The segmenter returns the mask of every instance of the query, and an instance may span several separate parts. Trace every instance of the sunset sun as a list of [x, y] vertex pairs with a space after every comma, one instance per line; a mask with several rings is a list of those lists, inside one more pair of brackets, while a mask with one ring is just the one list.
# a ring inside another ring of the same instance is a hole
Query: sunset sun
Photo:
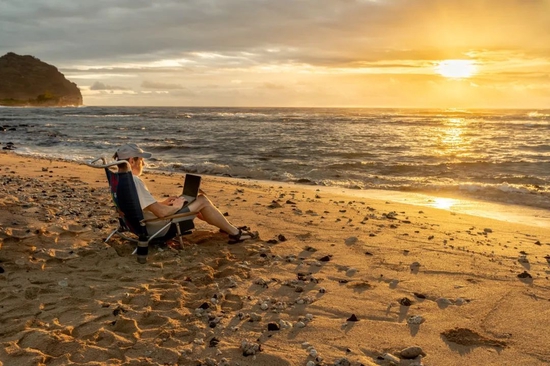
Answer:
[[458, 59], [454, 60], [445, 60], [438, 62], [435, 68], [435, 71], [442, 76], [449, 78], [467, 78], [472, 76], [476, 71], [476, 67], [473, 61], [469, 60], [461, 60]]

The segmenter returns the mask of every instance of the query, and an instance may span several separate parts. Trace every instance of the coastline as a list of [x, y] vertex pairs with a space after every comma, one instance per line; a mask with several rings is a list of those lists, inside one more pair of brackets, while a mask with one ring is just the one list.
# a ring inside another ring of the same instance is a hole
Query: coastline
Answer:
[[[353, 365], [390, 365], [389, 353], [400, 359], [401, 364], [448, 365], [542, 365], [550, 362], [550, 353], [547, 349], [550, 320], [549, 282], [550, 227], [469, 215], [460, 211], [419, 204], [424, 198], [409, 202], [374, 192], [207, 176], [202, 187], [234, 224], [247, 225], [260, 232], [260, 239], [231, 247], [216, 229], [197, 220], [197, 231], [186, 239], [190, 243], [181, 251], [152, 249], [146, 266], [137, 264], [131, 246], [116, 238], [107, 244], [102, 241], [114, 227], [112, 210], [103, 171], [77, 163], [18, 155], [7, 151], [0, 154], [4, 195], [0, 200], [0, 267], [0, 296], [2, 300], [0, 364], [13, 365], [107, 362], [112, 365], [145, 364], [280, 365], [332, 364], [345, 358]], [[154, 196], [175, 195], [181, 187], [182, 174], [146, 172], [144, 179]], [[401, 350], [419, 345], [426, 356], [408, 360]], [[261, 345], [262, 350], [248, 357], [243, 355], [242, 341]], [[275, 322], [280, 330], [267, 330]], [[209, 310], [196, 310], [206, 303]], [[485, 211], [496, 210], [487, 204]], [[214, 337], [220, 342], [211, 347]]]

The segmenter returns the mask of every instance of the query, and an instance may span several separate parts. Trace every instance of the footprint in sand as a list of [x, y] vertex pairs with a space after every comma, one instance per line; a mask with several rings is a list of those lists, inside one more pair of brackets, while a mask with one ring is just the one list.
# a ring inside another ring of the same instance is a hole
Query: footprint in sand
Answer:
[[3, 230], [0, 230], [0, 237], [3, 237], [5, 240], [12, 239], [19, 241], [22, 240], [32, 237], [35, 235], [31, 230], [27, 229], [21, 229], [9, 228], [9, 227]]
[[441, 334], [447, 341], [461, 345], [466, 346], [475, 347], [479, 346], [492, 347], [507, 347], [505, 342], [492, 339], [485, 337], [474, 331], [467, 328], [455, 328], [453, 329], [444, 331]]
[[221, 304], [221, 309], [224, 311], [232, 311], [239, 310], [243, 308], [244, 304], [240, 296], [231, 294], [226, 294]]

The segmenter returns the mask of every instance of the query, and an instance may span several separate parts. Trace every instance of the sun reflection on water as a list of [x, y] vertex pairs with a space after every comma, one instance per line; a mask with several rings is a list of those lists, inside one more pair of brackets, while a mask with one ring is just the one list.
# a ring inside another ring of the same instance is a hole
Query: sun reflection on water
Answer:
[[439, 146], [441, 155], [454, 156], [461, 154], [468, 154], [468, 142], [464, 135], [465, 131], [467, 128], [467, 123], [465, 119], [461, 118], [447, 118], [445, 121], [443, 126], [439, 128]]

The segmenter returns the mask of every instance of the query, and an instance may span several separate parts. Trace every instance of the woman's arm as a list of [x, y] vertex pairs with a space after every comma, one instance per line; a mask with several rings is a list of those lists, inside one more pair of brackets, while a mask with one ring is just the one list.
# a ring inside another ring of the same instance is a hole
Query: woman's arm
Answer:
[[174, 214], [183, 207], [184, 201], [183, 197], [177, 197], [173, 198], [170, 198], [162, 202], [156, 202], [146, 207], [144, 210], [150, 211], [152, 213], [156, 216], [160, 218]]

